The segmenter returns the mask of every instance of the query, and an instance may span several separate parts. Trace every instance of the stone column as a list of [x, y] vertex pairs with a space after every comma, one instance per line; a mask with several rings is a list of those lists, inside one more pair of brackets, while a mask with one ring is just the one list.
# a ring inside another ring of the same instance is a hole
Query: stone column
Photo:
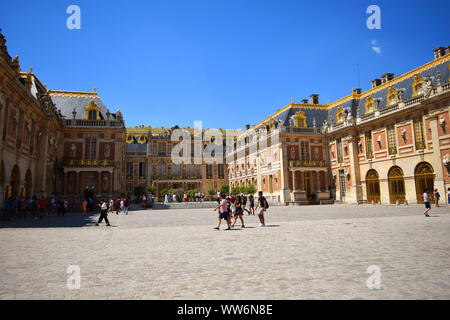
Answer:
[[359, 149], [357, 144], [358, 140], [358, 136], [354, 133], [348, 143], [349, 144], [350, 160], [350, 172], [352, 181], [352, 185], [350, 189], [350, 193], [346, 195], [346, 199], [348, 202], [357, 204], [359, 200], [362, 200], [362, 189], [360, 179], [359, 154]]
[[294, 192], [297, 191], [296, 186], [296, 178], [295, 176], [296, 170], [292, 170], [291, 173], [292, 171], [292, 178], [293, 188], [292, 188]]
[[[47, 165], [48, 143], [48, 122], [43, 125], [43, 126], [39, 128], [38, 137], [38, 144], [39, 148], [38, 153], [38, 158], [36, 164], [36, 176], [34, 180], [35, 182], [35, 187], [34, 187], [36, 195], [39, 199], [45, 194], [46, 184]], [[49, 194], [45, 196], [50, 196]]]
[[300, 170], [300, 190], [304, 192], [305, 191], [304, 176], [304, 171], [302, 170]]
[[[431, 137], [432, 135], [433, 153], [432, 160], [430, 163], [434, 169], [435, 175], [434, 188], [439, 190], [438, 191], [441, 195], [441, 205], [447, 203], [447, 191], [445, 188], [444, 175], [442, 159], [441, 150], [439, 141], [438, 128], [438, 117], [436, 114], [429, 117], [430, 121]], [[426, 133], [424, 131], [424, 136]]]
[[324, 176], [325, 190], [323, 191], [329, 191], [328, 180], [328, 176], [327, 171], [324, 171]]
[[316, 190], [317, 192], [321, 192], [320, 183], [320, 171], [318, 170], [317, 169], [316, 174], [317, 186], [317, 190]]
[[[281, 184], [280, 201], [283, 202], [288, 202], [290, 198], [290, 192], [288, 178], [288, 173], [287, 146], [282, 144], [282, 139], [280, 139], [279, 152], [280, 152], [281, 178]], [[293, 185], [293, 189], [295, 189], [295, 185]]]

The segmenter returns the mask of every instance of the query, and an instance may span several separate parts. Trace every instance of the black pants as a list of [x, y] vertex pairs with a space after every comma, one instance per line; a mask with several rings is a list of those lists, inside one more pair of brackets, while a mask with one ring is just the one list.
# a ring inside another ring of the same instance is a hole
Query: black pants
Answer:
[[109, 222], [107, 216], [107, 210], [102, 210], [98, 221], [98, 225], [99, 224], [102, 222], [103, 218], [108, 225], [109, 225]]

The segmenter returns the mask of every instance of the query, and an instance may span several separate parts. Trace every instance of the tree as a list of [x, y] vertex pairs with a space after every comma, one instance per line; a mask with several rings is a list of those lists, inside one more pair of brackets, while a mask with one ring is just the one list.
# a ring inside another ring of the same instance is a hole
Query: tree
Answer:
[[235, 196], [239, 194], [240, 194], [240, 188], [238, 187], [233, 187], [231, 191], [231, 194]]
[[247, 189], [246, 192], [246, 194], [255, 194], [257, 190], [255, 186], [252, 184], [251, 184], [245, 189]]
[[220, 192], [223, 194], [229, 194], [229, 190], [230, 190], [229, 186], [224, 184], [224, 186], [223, 184], [220, 188]]
[[207, 192], [211, 199], [216, 193], [217, 192], [213, 189], [209, 189]]
[[134, 188], [133, 192], [136, 197], [141, 198], [141, 197], [144, 193], [145, 189], [143, 186], [138, 186], [134, 187]]
[[156, 195], [156, 187], [151, 185], [151, 186], [148, 187], [148, 191], [154, 196]]

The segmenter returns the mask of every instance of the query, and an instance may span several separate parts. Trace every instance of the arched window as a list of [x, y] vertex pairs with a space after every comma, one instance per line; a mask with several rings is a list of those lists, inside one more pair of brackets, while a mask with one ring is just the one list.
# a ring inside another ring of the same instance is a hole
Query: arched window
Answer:
[[403, 172], [401, 168], [397, 166], [393, 166], [389, 171], [388, 175], [388, 179], [390, 199], [390, 204], [404, 203], [406, 199], [404, 180], [403, 176]]
[[423, 203], [423, 192], [427, 192], [431, 200], [433, 198], [434, 182], [435, 175], [432, 167], [429, 163], [425, 162], [421, 162], [416, 166], [414, 174], [415, 174], [415, 178], [416, 192], [417, 203]]
[[366, 177], [367, 202], [369, 203], [373, 203], [374, 204], [379, 203], [380, 199], [380, 193], [379, 176], [376, 170], [371, 169], [367, 172]]

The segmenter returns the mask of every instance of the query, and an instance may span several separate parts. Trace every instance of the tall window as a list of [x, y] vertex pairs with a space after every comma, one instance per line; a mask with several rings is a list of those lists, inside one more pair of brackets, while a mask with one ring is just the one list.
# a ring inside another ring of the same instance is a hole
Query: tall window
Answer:
[[159, 143], [158, 146], [158, 153], [161, 155], [165, 155], [166, 153], [166, 143]]
[[309, 143], [309, 142], [302, 141], [301, 144], [301, 156], [303, 161], [308, 161], [310, 160]]
[[206, 168], [207, 179], [212, 179], [212, 175], [213, 175], [212, 171], [213, 169], [212, 164], [208, 164], [207, 163]]
[[224, 179], [224, 164], [218, 164], [218, 178], [220, 179]]
[[342, 144], [341, 138], [337, 139], [337, 157], [338, 163], [342, 163], [343, 161]]
[[388, 142], [389, 154], [392, 155], [396, 154], [397, 152], [396, 138], [395, 125], [393, 125], [388, 127]]
[[89, 111], [88, 112], [88, 120], [97, 120], [97, 111], [91, 110]]
[[372, 136], [371, 131], [365, 133], [366, 149], [366, 156], [368, 159], [372, 159], [373, 157], [373, 151], [372, 140]]
[[416, 149], [419, 150], [425, 149], [424, 135], [423, 132], [423, 123], [422, 118], [418, 118], [414, 120], [414, 124], [415, 140]]
[[91, 160], [96, 159], [96, 151], [97, 141], [95, 137], [89, 137], [85, 139], [85, 159], [87, 160]]
[[141, 177], [145, 178], [146, 176], [146, 163], [144, 162], [140, 162], [139, 165], [139, 177]]
[[128, 162], [126, 165], [126, 173], [127, 177], [132, 178], [133, 176], [133, 164], [132, 162]]

